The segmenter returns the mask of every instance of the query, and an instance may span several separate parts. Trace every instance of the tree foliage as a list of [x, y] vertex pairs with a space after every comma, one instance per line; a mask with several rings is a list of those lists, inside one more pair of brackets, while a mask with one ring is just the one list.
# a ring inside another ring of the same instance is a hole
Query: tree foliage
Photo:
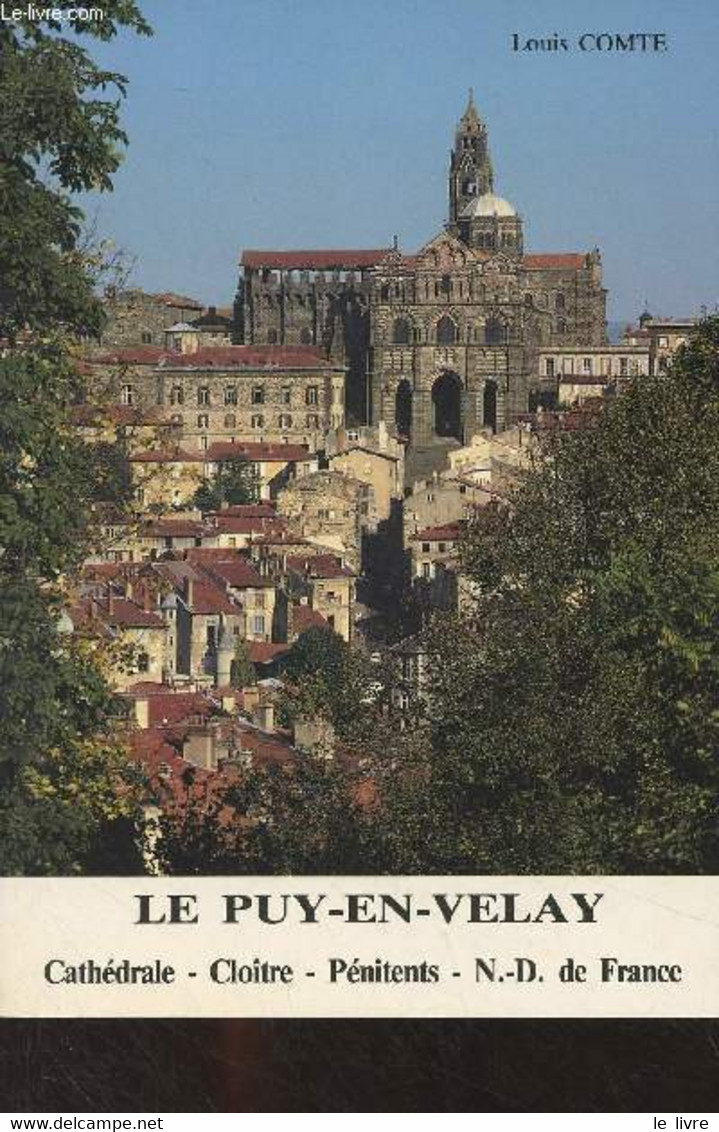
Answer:
[[224, 504], [235, 505], [256, 503], [259, 498], [259, 489], [258, 478], [251, 463], [243, 459], [237, 457], [220, 463], [214, 477], [204, 480], [195, 493], [193, 503], [196, 508], [203, 512], [219, 510]]
[[372, 707], [367, 701], [372, 681], [364, 657], [349, 646], [333, 628], [312, 627], [300, 634], [293, 646], [285, 666], [288, 685], [283, 707], [290, 722], [299, 718], [321, 718], [331, 721], [339, 738], [349, 740], [356, 739], [366, 728]]
[[544, 459], [505, 509], [478, 515], [464, 546], [464, 564], [479, 593], [472, 618], [436, 635], [438, 717], [434, 726], [431, 798], [439, 814], [431, 862], [441, 866], [512, 872], [540, 871], [677, 872], [713, 871], [719, 863], [718, 819], [719, 653], [719, 320], [711, 319], [679, 354], [668, 376], [639, 377], [582, 432], [558, 434], [548, 443]]
[[[89, 448], [72, 429], [69, 409], [84, 393], [70, 344], [79, 337], [98, 332], [104, 316], [93, 290], [93, 271], [82, 245], [82, 214], [69, 193], [110, 188], [125, 139], [119, 123], [119, 105], [125, 84], [123, 77], [98, 68], [82, 44], [83, 38], [110, 39], [123, 26], [145, 34], [149, 29], [132, 0], [108, 0], [100, 22], [51, 21], [33, 15], [0, 24], [0, 460], [0, 766], [2, 770], [0, 821], [5, 840], [4, 867], [12, 871], [71, 871], [87, 860], [91, 841], [97, 852], [100, 828], [118, 830], [138, 802], [127, 784], [117, 794], [121, 757], [106, 730], [113, 706], [108, 686], [94, 659], [60, 628], [66, 582], [83, 558], [91, 523], [91, 504], [123, 489], [119, 453]], [[55, 7], [64, 12], [74, 6], [61, 0]]]

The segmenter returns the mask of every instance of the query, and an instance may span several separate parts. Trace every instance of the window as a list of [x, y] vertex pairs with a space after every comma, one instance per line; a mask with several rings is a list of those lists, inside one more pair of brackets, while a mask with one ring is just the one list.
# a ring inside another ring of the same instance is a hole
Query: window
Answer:
[[262, 405], [265, 401], [265, 390], [264, 385], [257, 385], [252, 387], [251, 402], [254, 405]]
[[592, 358], [583, 358], [582, 366], [583, 374], [588, 375], [592, 375]]
[[422, 544], [422, 552], [425, 553], [429, 553], [430, 551], [430, 544], [426, 542]]
[[566, 304], [565, 297], [562, 292], [557, 292], [555, 299], [555, 309], [559, 311], [565, 310]]
[[306, 428], [314, 430], [319, 428], [319, 417], [315, 414], [308, 414], [306, 420]]
[[138, 653], [137, 660], [137, 671], [145, 673], [149, 671], [150, 665], [150, 658], [146, 651]]
[[197, 402], [199, 406], [210, 406], [210, 391], [208, 387], [198, 387], [197, 396]]
[[213, 625], [207, 625], [206, 638], [207, 648], [211, 650], [215, 648], [216, 642], [216, 627]]
[[286, 405], [290, 405], [292, 398], [292, 392], [291, 387], [287, 386], [282, 387], [281, 394], [281, 400], [282, 404]]
[[485, 344], [490, 345], [500, 345], [505, 343], [507, 337], [505, 324], [498, 318], [489, 318], [485, 325]]
[[228, 429], [234, 429], [236, 426], [236, 414], [226, 414], [224, 418], [224, 427]]
[[259, 609], [265, 609], [265, 595], [264, 591], [260, 591], [255, 594], [255, 606]]
[[122, 386], [121, 395], [121, 404], [128, 406], [134, 405], [135, 401], [135, 387], [131, 384], [126, 384]]
[[422, 562], [422, 577], [427, 580], [431, 578], [431, 563], [427, 562]]
[[149, 332], [143, 332], [141, 335], [141, 342], [144, 344], [152, 344], [152, 334]]
[[566, 333], [567, 327], [566, 321], [563, 318], [557, 319], [556, 325], [556, 329], [557, 333], [562, 334]]
[[205, 429], [209, 427], [209, 414], [199, 414], [197, 417], [197, 427], [201, 429]]
[[200, 448], [202, 451], [206, 451], [208, 447], [208, 437], [204, 435], [200, 437]]
[[259, 414], [253, 414], [251, 418], [251, 427], [254, 429], [262, 429], [264, 426], [264, 417]]
[[659, 347], [664, 348], [668, 348], [668, 338], [665, 336], [659, 336], [658, 343]]
[[288, 414], [281, 414], [279, 417], [279, 425], [280, 429], [292, 429], [292, 416]]
[[224, 402], [226, 406], [236, 406], [238, 403], [238, 395], [236, 386], [226, 386], [224, 393]]
[[555, 377], [555, 362], [553, 358], [546, 359], [545, 368], [546, 376], [551, 377]]
[[393, 324], [392, 335], [392, 342], [395, 344], [409, 344], [411, 336], [411, 329], [409, 321], [405, 318], [396, 318]]
[[625, 377], [628, 373], [628, 358], [624, 357], [620, 357], [620, 375]]
[[267, 336], [267, 340], [269, 344], [276, 344], [278, 340], [278, 336], [276, 328], [269, 328]]
[[312, 344], [312, 335], [310, 330], [306, 327], [301, 329], [300, 336], [300, 342], [303, 344]]
[[318, 390], [317, 386], [310, 386], [306, 388], [305, 397], [305, 401], [308, 406], [313, 406], [318, 404]]
[[446, 543], [442, 542], [439, 542], [438, 547], [439, 552], [445, 552], [446, 548]]
[[452, 319], [447, 316], [443, 316], [437, 323], [436, 331], [437, 343], [440, 345], [450, 345], [455, 343], [457, 339], [457, 328]]
[[264, 634], [265, 630], [265, 619], [263, 614], [257, 614], [252, 618], [253, 633], [260, 634]]
[[170, 395], [170, 401], [171, 405], [184, 405], [184, 389], [180, 386], [173, 386]]

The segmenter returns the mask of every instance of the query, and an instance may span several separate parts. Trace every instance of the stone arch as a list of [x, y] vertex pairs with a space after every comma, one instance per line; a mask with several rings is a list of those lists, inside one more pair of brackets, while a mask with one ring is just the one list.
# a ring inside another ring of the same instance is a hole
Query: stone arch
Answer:
[[487, 320], [485, 327], [485, 344], [490, 345], [502, 345], [506, 343], [507, 337], [507, 329], [505, 324], [499, 317], [493, 316]]
[[402, 345], [408, 345], [412, 339], [412, 326], [410, 320], [405, 316], [400, 316], [394, 319], [392, 327], [392, 340], [393, 344]]
[[410, 438], [412, 427], [412, 412], [413, 394], [410, 382], [405, 378], [400, 381], [397, 387], [395, 398], [395, 416], [396, 432], [405, 437]]
[[453, 345], [457, 342], [458, 334], [457, 326], [453, 319], [448, 315], [443, 315], [438, 321], [436, 325], [436, 340], [438, 345]]
[[462, 440], [462, 384], [458, 375], [451, 371], [444, 371], [434, 382], [431, 393], [433, 409], [433, 422], [434, 432], [437, 436], [450, 437]]

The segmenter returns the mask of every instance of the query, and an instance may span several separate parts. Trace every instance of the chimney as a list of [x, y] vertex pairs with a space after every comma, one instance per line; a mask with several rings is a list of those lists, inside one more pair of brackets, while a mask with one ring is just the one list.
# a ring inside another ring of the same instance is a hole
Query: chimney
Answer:
[[253, 722], [262, 730], [271, 734], [275, 729], [274, 718], [275, 708], [273, 702], [259, 702], [253, 713]]
[[244, 710], [252, 716], [259, 705], [259, 690], [256, 685], [250, 686], [242, 690], [242, 701]]
[[185, 580], [185, 597], [186, 603], [191, 610], [194, 603], [194, 581], [189, 575]]
[[199, 723], [188, 727], [183, 743], [182, 757], [196, 767], [209, 770], [216, 769], [217, 765], [217, 753], [216, 749], [219, 729], [217, 723]]

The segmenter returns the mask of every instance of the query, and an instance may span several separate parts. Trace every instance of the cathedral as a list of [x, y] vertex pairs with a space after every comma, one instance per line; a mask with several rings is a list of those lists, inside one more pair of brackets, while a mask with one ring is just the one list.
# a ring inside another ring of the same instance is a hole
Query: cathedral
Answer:
[[606, 342], [605, 301], [599, 252], [525, 253], [522, 217], [510, 202], [495, 193], [487, 130], [471, 95], [456, 129], [449, 169], [449, 209], [446, 227], [415, 254], [407, 255], [397, 247], [358, 250], [244, 251], [236, 304], [238, 340], [247, 344], [316, 345], [347, 370], [347, 419], [359, 423], [384, 423], [418, 449], [466, 441], [480, 429], [502, 430], [529, 408], [531, 395], [539, 386], [538, 350], [553, 346], [598, 346]]

